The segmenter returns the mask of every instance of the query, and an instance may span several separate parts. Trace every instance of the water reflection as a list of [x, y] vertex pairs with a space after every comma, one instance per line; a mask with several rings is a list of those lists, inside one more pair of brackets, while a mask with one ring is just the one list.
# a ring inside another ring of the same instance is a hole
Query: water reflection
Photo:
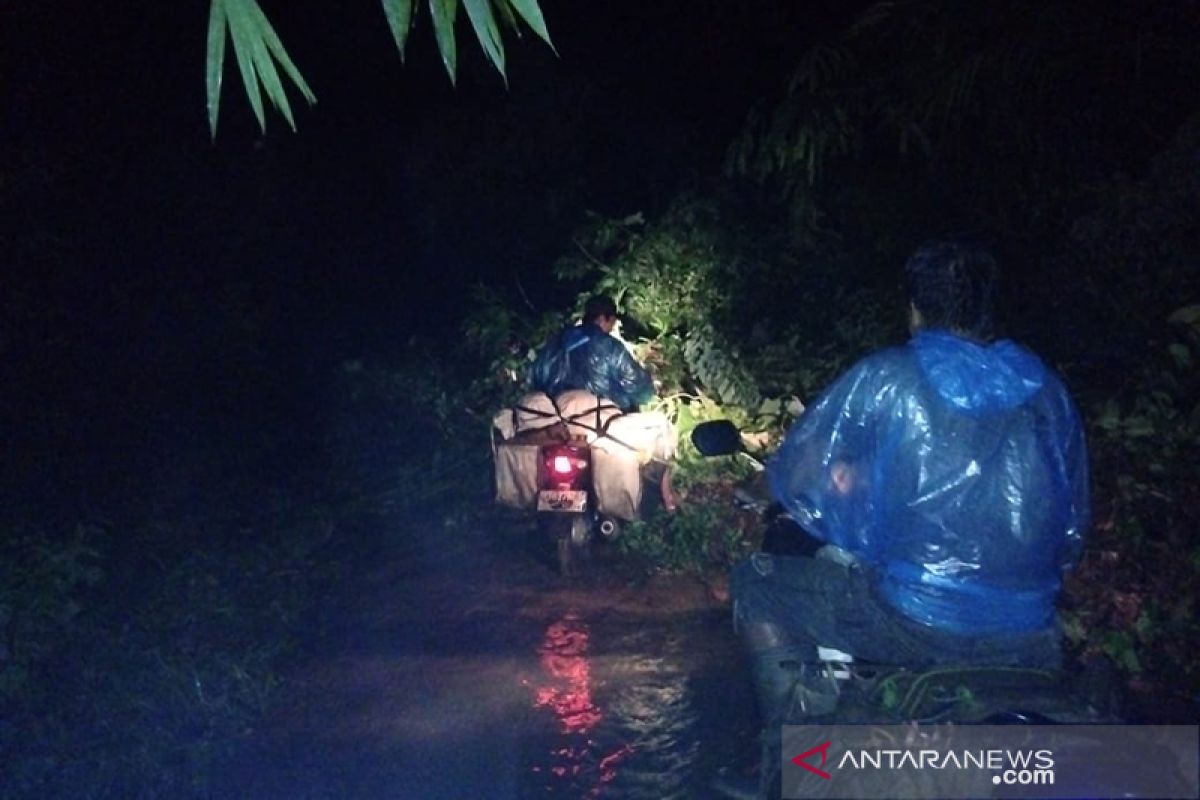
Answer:
[[561, 723], [563, 734], [585, 734], [599, 723], [602, 714], [592, 701], [591, 690], [591, 671], [587, 656], [589, 631], [586, 626], [572, 613], [548, 627], [538, 651], [543, 681], [535, 690], [535, 706], [550, 708]]
[[[535, 713], [543, 715], [529, 752], [527, 779], [533, 783], [526, 795], [556, 798], [661, 798], [693, 796], [701, 738], [700, 722], [678, 638], [641, 626], [606, 629], [598, 640], [588, 624], [571, 612], [549, 625], [537, 650], [540, 671], [531, 684]], [[598, 656], [594, 651], [596, 640], [604, 641], [603, 653]]]
[[575, 613], [569, 613], [549, 626], [538, 649], [541, 673], [534, 689], [534, 706], [552, 711], [559, 736], [549, 753], [549, 764], [534, 764], [532, 772], [541, 776], [542, 790], [551, 795], [595, 798], [616, 778], [618, 765], [633, 749], [623, 744], [608, 752], [601, 751], [589, 734], [601, 724], [603, 715], [592, 696], [592, 666], [589, 657], [589, 628]]

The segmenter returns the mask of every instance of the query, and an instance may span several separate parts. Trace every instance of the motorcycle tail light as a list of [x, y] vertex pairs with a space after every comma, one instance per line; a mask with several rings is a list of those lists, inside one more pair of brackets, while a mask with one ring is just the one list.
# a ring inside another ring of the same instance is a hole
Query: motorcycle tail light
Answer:
[[586, 450], [581, 452], [578, 448], [567, 446], [554, 446], [543, 449], [542, 456], [544, 474], [551, 483], [557, 486], [572, 485], [579, 481], [588, 469], [589, 463]]

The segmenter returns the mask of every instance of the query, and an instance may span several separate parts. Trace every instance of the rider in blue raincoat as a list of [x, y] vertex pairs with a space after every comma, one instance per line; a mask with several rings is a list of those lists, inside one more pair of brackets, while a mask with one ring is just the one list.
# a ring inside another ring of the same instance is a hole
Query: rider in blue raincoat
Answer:
[[676, 435], [670, 420], [661, 412], [638, 410], [656, 396], [653, 378], [633, 357], [623, 342], [611, 334], [618, 322], [615, 302], [607, 295], [594, 295], [586, 302], [580, 324], [566, 327], [549, 340], [539, 351], [530, 370], [529, 381], [533, 389], [550, 397], [560, 417], [563, 412], [556, 404], [562, 394], [581, 389], [601, 399], [597, 411], [615, 406], [622, 414], [601, 424], [597, 416], [594, 471], [596, 478], [597, 508], [604, 514], [627, 520], [639, 518], [642, 493], [636, 486], [639, 479], [657, 486], [665, 510], [674, 511], [679, 501], [672, 488], [670, 463], [675, 453]]
[[[1060, 379], [1032, 353], [1011, 341], [990, 339], [996, 264], [990, 254], [966, 239], [927, 243], [906, 264], [913, 337], [906, 345], [871, 354], [846, 372], [797, 421], [767, 469], [772, 493], [802, 527], [825, 546], [814, 558], [757, 555], [734, 569], [735, 623], [750, 651], [760, 703], [767, 716], [795, 691], [796, 677], [779, 666], [814, 662], [816, 645], [835, 648], [869, 661], [916, 666], [955, 663], [1053, 667], [1061, 660], [1054, 606], [1063, 574], [1077, 563], [1089, 521], [1089, 484], [1086, 447], [1079, 415]], [[813, 697], [814, 714], [830, 711]]]
[[606, 295], [595, 295], [587, 301], [580, 325], [567, 326], [541, 348], [531, 369], [530, 377], [533, 388], [554, 397], [568, 390], [585, 389], [595, 395], [610, 400], [622, 411], [630, 411], [653, 398], [655, 390], [651, 376], [631, 355], [625, 345], [611, 334], [617, 322], [617, 311], [614, 301]]

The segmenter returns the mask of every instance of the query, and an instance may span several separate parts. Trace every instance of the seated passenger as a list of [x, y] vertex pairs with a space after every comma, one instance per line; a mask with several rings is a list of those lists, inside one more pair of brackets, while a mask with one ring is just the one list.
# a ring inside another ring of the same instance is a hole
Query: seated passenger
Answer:
[[953, 663], [1055, 668], [1061, 660], [1055, 610], [1063, 575], [1078, 561], [1089, 518], [1087, 453], [1079, 413], [1059, 378], [1029, 351], [1009, 340], [992, 340], [991, 309], [997, 265], [989, 253], [966, 239], [927, 243], [906, 263], [911, 339], [907, 344], [867, 356], [832, 384], [798, 419], [767, 469], [772, 493], [796, 521], [838, 559], [756, 555], [736, 568], [733, 575], [734, 621], [751, 656], [760, 708], [767, 723], [785, 707], [796, 710], [796, 691], [808, 692], [806, 713], [829, 713], [831, 698], [819, 678], [798, 682], [795, 666], [816, 663], [818, 644], [873, 662], [917, 667]]

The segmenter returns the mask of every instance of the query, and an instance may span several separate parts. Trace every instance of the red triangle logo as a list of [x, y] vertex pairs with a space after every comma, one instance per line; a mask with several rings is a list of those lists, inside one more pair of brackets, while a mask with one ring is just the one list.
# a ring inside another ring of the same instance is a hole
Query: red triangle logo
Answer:
[[818, 753], [820, 754], [820, 766], [823, 767], [826, 763], [828, 755], [828, 751], [831, 745], [831, 741], [826, 741], [791, 759], [792, 763], [817, 775], [827, 780], [831, 780], [831, 775], [823, 770], [808, 763], [806, 759]]

